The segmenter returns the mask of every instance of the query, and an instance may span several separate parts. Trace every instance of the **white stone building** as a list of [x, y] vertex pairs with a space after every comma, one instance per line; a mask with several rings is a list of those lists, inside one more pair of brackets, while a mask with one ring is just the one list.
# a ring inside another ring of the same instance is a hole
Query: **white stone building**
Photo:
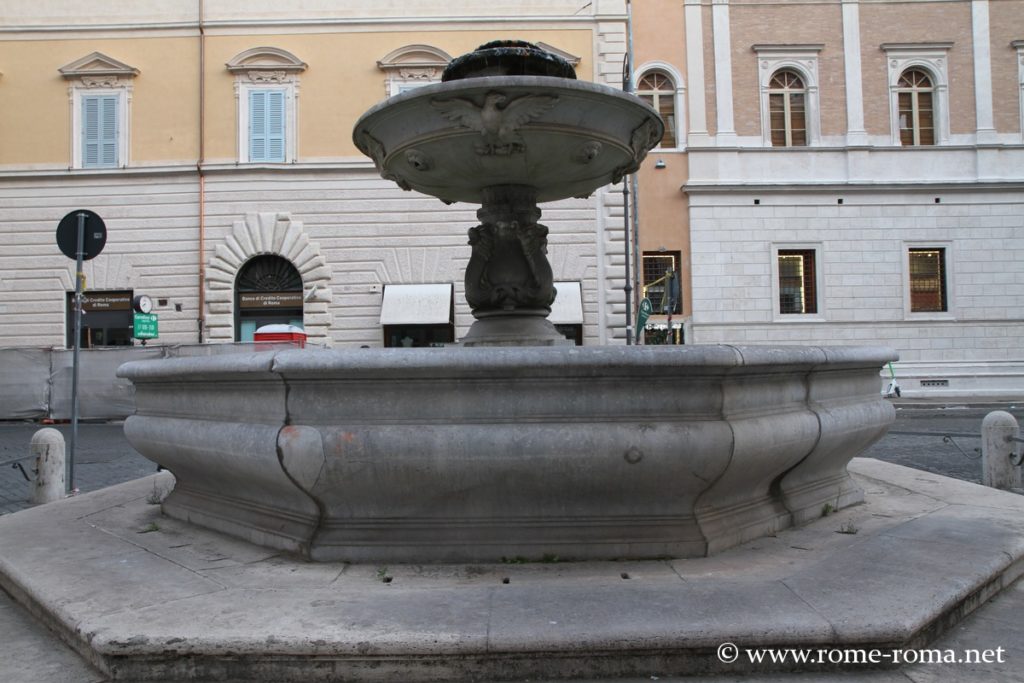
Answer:
[[763, 3], [685, 0], [688, 178], [682, 188], [688, 205], [692, 276], [692, 314], [687, 324], [687, 340], [697, 343], [887, 344], [900, 351], [896, 372], [905, 395], [1018, 396], [1024, 393], [1024, 2], [1017, 1]]

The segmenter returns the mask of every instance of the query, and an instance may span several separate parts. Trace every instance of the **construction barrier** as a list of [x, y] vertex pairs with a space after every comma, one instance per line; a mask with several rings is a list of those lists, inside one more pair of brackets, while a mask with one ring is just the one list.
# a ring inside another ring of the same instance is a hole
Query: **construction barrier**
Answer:
[[[117, 368], [127, 361], [234, 353], [247, 353], [296, 347], [290, 343], [235, 343], [219, 344], [113, 347], [80, 350], [79, 385], [79, 418], [89, 420], [123, 419], [134, 412], [134, 387], [130, 382], [116, 376]], [[73, 351], [61, 348], [0, 348], [0, 420], [71, 419], [71, 395]], [[307, 344], [307, 348], [321, 348]]]

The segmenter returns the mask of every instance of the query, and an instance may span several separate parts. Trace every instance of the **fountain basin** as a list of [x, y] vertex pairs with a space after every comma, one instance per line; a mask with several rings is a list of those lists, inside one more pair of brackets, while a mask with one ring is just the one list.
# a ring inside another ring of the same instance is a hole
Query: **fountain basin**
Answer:
[[466, 348], [454, 354], [442, 349], [291, 351], [127, 363], [118, 373], [135, 384], [137, 411], [125, 424], [126, 437], [143, 455], [173, 472], [178, 482], [163, 506], [170, 516], [313, 559], [364, 562], [488, 562], [512, 558], [600, 559], [703, 556], [820, 516], [826, 505], [834, 510], [863, 500], [845, 470], [850, 459], [882, 436], [895, 417], [893, 408], [879, 394], [879, 369], [897, 355], [884, 347], [666, 347]]

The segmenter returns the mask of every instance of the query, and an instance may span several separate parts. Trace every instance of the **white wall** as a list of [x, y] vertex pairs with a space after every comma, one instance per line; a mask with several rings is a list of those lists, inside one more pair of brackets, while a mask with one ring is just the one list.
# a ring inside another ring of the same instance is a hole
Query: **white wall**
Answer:
[[[65, 293], [73, 289], [74, 262], [60, 254], [54, 232], [61, 217], [73, 209], [90, 208], [105, 218], [109, 233], [104, 253], [86, 265], [88, 289], [132, 289], [169, 302], [155, 311], [160, 315], [160, 342], [183, 343], [198, 341], [198, 181], [194, 172], [104, 174], [86, 177], [46, 176], [0, 182], [4, 250], [0, 251], [0, 346], [39, 346], [65, 344]], [[332, 169], [273, 171], [234, 171], [209, 175], [206, 182], [206, 264], [232, 231], [234, 224], [254, 212], [285, 213], [299, 223], [330, 268], [331, 341], [335, 345], [380, 344], [379, 316], [384, 283], [455, 282], [457, 338], [465, 333], [473, 319], [463, 299], [463, 272], [470, 255], [466, 231], [477, 224], [475, 205], [446, 205], [433, 198], [401, 190], [368, 170]], [[597, 344], [612, 336], [606, 325], [622, 322], [612, 314], [604, 280], [610, 268], [621, 267], [621, 259], [603, 252], [622, 226], [606, 222], [601, 192], [586, 200], [575, 199], [543, 205], [541, 222], [549, 227], [549, 257], [556, 279], [583, 282], [585, 344]]]
[[[726, 193], [690, 193], [693, 258], [693, 333], [696, 343], [728, 343], [885, 344], [898, 348], [902, 361], [1024, 360], [1024, 192], [1015, 189], [993, 190], [926, 189], [888, 192], [846, 188], [827, 191], [780, 191], [750, 188]], [[772, 245], [817, 245], [822, 276], [818, 319], [797, 319], [773, 314]], [[906, 304], [904, 252], [908, 247], [930, 244], [947, 247], [947, 265], [950, 275], [950, 311], [945, 315], [910, 313]]]

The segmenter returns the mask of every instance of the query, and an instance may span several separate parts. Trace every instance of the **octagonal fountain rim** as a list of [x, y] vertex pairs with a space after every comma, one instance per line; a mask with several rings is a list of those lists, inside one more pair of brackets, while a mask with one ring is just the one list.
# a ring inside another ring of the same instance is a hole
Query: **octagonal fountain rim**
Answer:
[[893, 406], [881, 396], [881, 367], [897, 356], [891, 349], [876, 347], [605, 347], [294, 350], [143, 361], [125, 364], [118, 373], [134, 382], [137, 412], [125, 421], [125, 435], [138, 452], [176, 475], [175, 487], [163, 505], [164, 514], [314, 560], [366, 562], [495, 562], [513, 556], [587, 559], [700, 557], [820, 516], [823, 504], [838, 509], [864, 499], [844, 468], [851, 458], [880, 437], [895, 417]]
[[581, 378], [599, 373], [601, 378], [649, 376], [652, 371], [684, 371], [691, 377], [728, 372], [732, 369], [746, 373], [757, 370], [767, 374], [790, 372], [795, 368], [805, 368], [808, 372], [878, 364], [879, 369], [899, 356], [893, 348], [881, 346], [795, 346], [691, 345], [687, 346], [519, 347], [484, 347], [460, 348], [456, 354], [445, 348], [277, 350], [211, 356], [134, 361], [122, 365], [117, 372], [118, 377], [134, 381], [204, 381], [214, 377], [275, 375], [312, 378], [341, 375], [353, 379], [400, 376], [408, 378], [455, 377], [515, 377], [521, 379], [552, 376]]

